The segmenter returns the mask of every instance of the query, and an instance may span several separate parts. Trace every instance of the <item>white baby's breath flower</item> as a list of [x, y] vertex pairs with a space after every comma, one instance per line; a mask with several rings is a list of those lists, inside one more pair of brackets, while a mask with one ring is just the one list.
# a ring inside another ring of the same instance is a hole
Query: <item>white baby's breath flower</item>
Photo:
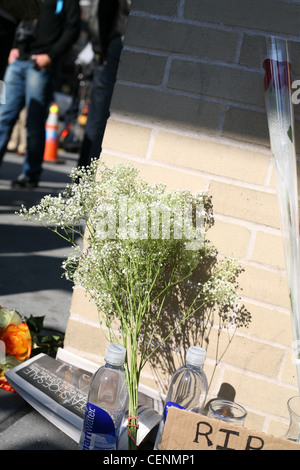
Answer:
[[[73, 250], [63, 263], [64, 274], [68, 279], [88, 292], [97, 307], [100, 317], [113, 337], [112, 319], [117, 322], [125, 343], [129, 337], [137, 344], [143, 342], [141, 361], [135, 370], [141, 369], [157, 348], [150, 344], [156, 340], [155, 334], [166, 298], [172, 294], [178, 295], [177, 288], [193, 292], [196, 300], [204, 305], [214, 303], [224, 306], [234, 305], [238, 297], [236, 282], [240, 269], [238, 261], [230, 258], [218, 259], [216, 250], [206, 239], [206, 232], [213, 222], [212, 204], [206, 192], [194, 194], [186, 190], [168, 190], [165, 184], [151, 185], [139, 178], [139, 171], [132, 166], [120, 164], [107, 168], [101, 161], [93, 160], [89, 167], [73, 168], [71, 175], [71, 182], [64, 192], [54, 197], [46, 195], [39, 204], [28, 209], [22, 206], [18, 215], [24, 218], [47, 226], [71, 243]], [[173, 328], [166, 323], [167, 332], [163, 342], [194, 312], [190, 306]], [[204, 271], [211, 265], [211, 273], [202, 279], [197, 278], [200, 266]], [[83, 244], [76, 243], [76, 237], [85, 235]], [[198, 210], [202, 210], [200, 224], [197, 218]], [[136, 356], [136, 349], [131, 355]]]

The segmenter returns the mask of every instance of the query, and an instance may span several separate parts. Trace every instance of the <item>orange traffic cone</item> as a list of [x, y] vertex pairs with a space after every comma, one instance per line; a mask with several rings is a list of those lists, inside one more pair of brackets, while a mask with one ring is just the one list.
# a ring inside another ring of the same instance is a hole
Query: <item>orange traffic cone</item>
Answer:
[[45, 128], [46, 132], [46, 137], [44, 154], [43, 159], [44, 161], [53, 162], [57, 162], [58, 160], [58, 113], [59, 109], [57, 104], [54, 103], [50, 106], [49, 113]]

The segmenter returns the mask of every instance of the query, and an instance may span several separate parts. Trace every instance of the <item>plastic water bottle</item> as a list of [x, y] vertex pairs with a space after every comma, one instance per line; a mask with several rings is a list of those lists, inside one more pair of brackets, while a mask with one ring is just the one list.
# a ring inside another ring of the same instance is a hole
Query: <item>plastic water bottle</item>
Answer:
[[89, 391], [82, 431], [79, 444], [79, 450], [117, 450], [119, 435], [128, 399], [128, 393], [124, 368], [126, 350], [123, 346], [111, 344], [107, 349], [105, 360], [106, 364], [98, 369], [92, 379]]
[[186, 364], [180, 367], [172, 376], [168, 392], [166, 398], [163, 415], [161, 419], [154, 446], [154, 449], [157, 450], [160, 443], [169, 407], [174, 406], [181, 409], [194, 412], [201, 413], [204, 407], [208, 389], [208, 385], [206, 376], [202, 368], [206, 357], [206, 351], [202, 348], [193, 346], [188, 349], [186, 357]]

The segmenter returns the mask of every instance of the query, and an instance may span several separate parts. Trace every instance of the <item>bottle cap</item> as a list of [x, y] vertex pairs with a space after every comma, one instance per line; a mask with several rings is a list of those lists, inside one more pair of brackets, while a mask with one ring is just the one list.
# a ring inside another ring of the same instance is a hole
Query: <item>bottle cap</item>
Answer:
[[106, 352], [105, 361], [113, 365], [123, 365], [125, 361], [126, 351], [126, 350], [123, 346], [116, 344], [112, 344], [110, 345], [109, 345]]
[[191, 365], [198, 366], [202, 366], [204, 363], [206, 356], [206, 350], [202, 348], [194, 346], [192, 346], [188, 349], [186, 357], [186, 363]]

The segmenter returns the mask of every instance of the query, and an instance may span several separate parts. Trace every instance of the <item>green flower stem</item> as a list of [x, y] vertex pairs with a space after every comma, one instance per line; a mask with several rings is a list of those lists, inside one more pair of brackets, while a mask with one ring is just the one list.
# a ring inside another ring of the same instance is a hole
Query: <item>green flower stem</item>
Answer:
[[137, 343], [135, 335], [131, 335], [129, 344], [130, 356], [130, 367], [128, 371], [128, 391], [129, 395], [128, 412], [129, 419], [128, 420], [128, 433], [129, 437], [128, 442], [128, 450], [135, 450], [137, 446], [136, 444], [137, 440], [138, 422], [138, 404], [138, 388], [140, 373], [139, 368], [137, 362], [138, 353], [137, 352]]

